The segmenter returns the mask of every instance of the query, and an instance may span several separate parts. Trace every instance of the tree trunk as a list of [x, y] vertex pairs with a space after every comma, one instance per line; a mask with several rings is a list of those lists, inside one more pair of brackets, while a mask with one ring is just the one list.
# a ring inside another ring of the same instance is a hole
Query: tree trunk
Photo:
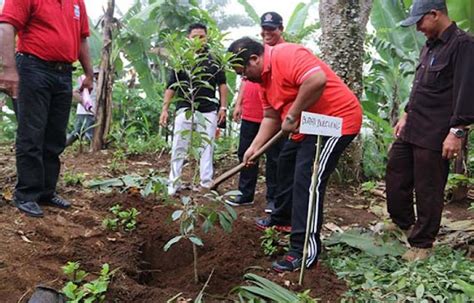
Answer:
[[113, 76], [113, 68], [111, 60], [112, 44], [112, 34], [114, 23], [113, 13], [114, 15], [115, 0], [107, 0], [107, 8], [103, 22], [103, 46], [101, 56], [100, 71], [97, 86], [97, 101], [96, 124], [92, 146], [93, 151], [100, 151], [105, 145], [107, 136], [109, 132], [112, 116], [112, 98]]
[[[360, 100], [363, 90], [363, 70], [364, 42], [366, 34], [366, 28], [372, 6], [372, 0], [320, 0], [319, 11], [322, 34], [320, 45], [322, 53], [322, 58], [344, 81]], [[342, 159], [339, 168], [345, 181], [352, 177], [355, 180], [360, 180], [361, 174], [361, 169], [362, 149], [360, 140], [355, 140]]]

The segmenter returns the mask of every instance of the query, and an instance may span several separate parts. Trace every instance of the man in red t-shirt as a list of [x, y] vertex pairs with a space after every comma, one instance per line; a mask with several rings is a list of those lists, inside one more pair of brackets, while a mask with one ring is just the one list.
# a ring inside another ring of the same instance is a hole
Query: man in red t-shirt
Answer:
[[[17, 184], [15, 190], [14, 203], [19, 210], [32, 217], [43, 217], [43, 212], [38, 203], [64, 208], [70, 207], [70, 203], [56, 194], [56, 185], [60, 170], [59, 156], [65, 148], [66, 130], [72, 99], [72, 63], [79, 59], [86, 75], [81, 88], [91, 90], [92, 86], [93, 71], [90, 61], [87, 38], [89, 34], [88, 19], [83, 0], [44, 1], [40, 0], [6, 0], [0, 18], [0, 91], [4, 91], [12, 97], [18, 124], [16, 139]], [[18, 33], [16, 56], [15, 55], [15, 37]]]
[[264, 115], [259, 132], [244, 156], [243, 161], [250, 165], [249, 158], [280, 129], [287, 133], [291, 133], [291, 137], [286, 141], [279, 156], [278, 167], [278, 191], [276, 208], [270, 217], [257, 221], [257, 226], [262, 229], [274, 226], [278, 227], [291, 225], [290, 250], [284, 258], [273, 263], [273, 269], [280, 272], [298, 270], [301, 266], [304, 238], [306, 228], [312, 170], [316, 147], [316, 136], [299, 134], [298, 129], [301, 112], [305, 111], [343, 118], [342, 137], [323, 137], [320, 164], [317, 174], [315, 213], [311, 220], [314, 227], [310, 232], [307, 267], [311, 266], [317, 260], [322, 248], [319, 234], [322, 225], [323, 209], [323, 200], [328, 179], [335, 168], [341, 154], [359, 132], [362, 120], [362, 112], [358, 99], [335, 73], [323, 62], [303, 46], [288, 43], [277, 45], [272, 48], [261, 44], [249, 38], [242, 38], [230, 44], [229, 51], [241, 59], [240, 65], [233, 68], [249, 81], [260, 83], [264, 110]]
[[[238, 155], [240, 161], [242, 161], [244, 153], [248, 148], [258, 132], [263, 116], [263, 112], [262, 103], [260, 99], [260, 84], [242, 80], [235, 106], [233, 117], [235, 122], [241, 122]], [[265, 173], [266, 185], [267, 189], [266, 194], [266, 202], [265, 212], [270, 213], [274, 210], [277, 190], [277, 163], [283, 140], [270, 147], [266, 152]], [[240, 172], [238, 189], [242, 194], [226, 199], [226, 203], [233, 206], [241, 206], [253, 204], [255, 190], [259, 171], [257, 164], [245, 169]], [[261, 17], [261, 36], [265, 44], [272, 46], [285, 42], [282, 36], [284, 30], [282, 17], [277, 12], [266, 12]]]

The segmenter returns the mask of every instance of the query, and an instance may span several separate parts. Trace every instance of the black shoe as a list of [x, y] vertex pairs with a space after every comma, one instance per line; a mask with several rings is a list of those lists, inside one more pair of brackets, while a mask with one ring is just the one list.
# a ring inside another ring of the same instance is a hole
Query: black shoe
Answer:
[[52, 198], [43, 200], [40, 203], [42, 204], [60, 208], [65, 209], [69, 208], [71, 205], [71, 203], [66, 200], [55, 194]]
[[232, 206], [242, 206], [253, 205], [254, 203], [255, 202], [251, 199], [244, 199], [242, 195], [238, 195], [234, 196], [231, 196], [225, 200], [225, 203]]
[[274, 226], [276, 230], [282, 232], [287, 233], [291, 233], [291, 225], [278, 224], [278, 223], [273, 221], [270, 215], [268, 217], [257, 219], [256, 224], [257, 228], [260, 230], [266, 230], [267, 228], [271, 228]]
[[272, 263], [272, 269], [280, 273], [283, 272], [291, 272], [299, 270], [301, 268], [302, 258], [288, 254], [283, 257], [283, 259], [276, 261]]
[[264, 211], [266, 212], [264, 213], [268, 213], [271, 214], [275, 209], [275, 202], [273, 201], [268, 201]]
[[27, 215], [33, 217], [43, 217], [44, 215], [42, 210], [36, 201], [20, 201], [15, 199], [14, 202], [15, 206], [21, 211], [25, 213]]

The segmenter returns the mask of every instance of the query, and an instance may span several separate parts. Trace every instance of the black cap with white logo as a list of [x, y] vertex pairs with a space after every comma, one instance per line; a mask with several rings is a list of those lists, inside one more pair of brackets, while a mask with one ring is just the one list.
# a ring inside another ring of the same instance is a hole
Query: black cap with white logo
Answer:
[[261, 27], [266, 27], [277, 28], [281, 26], [283, 26], [283, 20], [281, 16], [278, 13], [274, 12], [265, 12], [261, 17]]

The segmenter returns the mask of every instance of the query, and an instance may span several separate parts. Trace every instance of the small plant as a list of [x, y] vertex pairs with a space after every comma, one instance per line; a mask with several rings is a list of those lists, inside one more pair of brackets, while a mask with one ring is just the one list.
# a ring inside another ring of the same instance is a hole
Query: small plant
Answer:
[[272, 256], [279, 251], [279, 247], [278, 245], [281, 234], [280, 232], [276, 230], [275, 226], [273, 226], [273, 227], [265, 229], [263, 236], [260, 237], [261, 241], [261, 247], [263, 248], [264, 254], [268, 256]]
[[369, 192], [377, 187], [377, 185], [375, 181], [368, 181], [363, 183], [362, 183], [361, 187], [361, 191], [364, 193], [371, 193]]
[[[205, 233], [211, 231], [215, 224], [218, 222], [225, 232], [232, 232], [232, 223], [236, 220], [237, 216], [236, 212], [231, 207], [222, 202], [225, 200], [215, 192], [212, 193], [207, 195], [206, 196], [211, 200], [204, 205], [199, 205], [189, 197], [182, 197], [179, 205], [181, 209], [174, 211], [172, 215], [172, 220], [179, 223], [180, 228], [179, 229], [180, 235], [175, 236], [165, 244], [164, 248], [165, 252], [169, 250], [171, 246], [184, 239], [188, 240], [191, 242], [193, 249], [194, 278], [196, 283], [198, 283], [197, 255], [197, 246], [203, 246], [204, 244], [201, 238], [196, 233], [200, 223], [202, 222], [202, 228]], [[218, 207], [220, 204], [224, 205], [225, 210], [219, 210]]]
[[85, 180], [85, 174], [83, 173], [78, 173], [67, 171], [64, 173], [63, 180], [64, 184], [67, 186], [77, 186], [82, 185]]
[[88, 282], [84, 280], [90, 274], [80, 268], [80, 262], [69, 262], [64, 266], [62, 268], [64, 273], [68, 279], [68, 281], [63, 288], [62, 291], [68, 299], [68, 302], [74, 303], [85, 302], [83, 303], [101, 302], [105, 302], [105, 293], [106, 293], [111, 279], [117, 269], [110, 271], [109, 264], [103, 264], [98, 278]]
[[112, 154], [112, 159], [109, 165], [108, 164], [108, 168], [113, 174], [117, 174], [125, 172], [127, 168], [127, 166], [125, 162], [126, 157], [125, 153], [122, 149], [118, 149]]
[[474, 211], [474, 203], [471, 203], [469, 208], [468, 209], [468, 210], [473, 211]]
[[248, 273], [244, 275], [245, 280], [251, 285], [249, 286], [238, 286], [231, 291], [238, 294], [239, 302], [268, 302], [265, 300], [270, 300], [270, 302], [299, 303], [313, 303], [318, 301], [318, 299], [311, 298], [309, 295], [310, 289], [297, 294], [267, 279], [252, 273]]
[[139, 213], [136, 208], [131, 208], [126, 210], [122, 210], [122, 207], [118, 204], [117, 204], [110, 208], [110, 210], [115, 217], [104, 219], [102, 223], [103, 227], [108, 230], [116, 231], [119, 227], [123, 227], [124, 230], [128, 232], [136, 229], [137, 219]]

